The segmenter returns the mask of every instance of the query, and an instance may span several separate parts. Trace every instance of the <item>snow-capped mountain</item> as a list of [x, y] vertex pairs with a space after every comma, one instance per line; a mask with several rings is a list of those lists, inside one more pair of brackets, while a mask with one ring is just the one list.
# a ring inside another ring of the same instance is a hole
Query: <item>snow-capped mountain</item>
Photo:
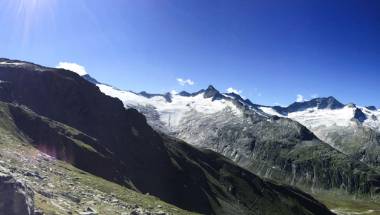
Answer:
[[373, 106], [365, 107], [361, 107], [351, 104], [344, 105], [338, 101], [333, 97], [326, 98], [318, 98], [304, 102], [297, 102], [292, 104], [287, 107], [278, 107], [280, 106], [270, 107], [260, 106], [259, 108], [267, 114], [291, 118], [303, 124], [312, 130], [315, 128], [322, 126], [354, 126], [358, 124], [380, 131], [380, 111]]
[[258, 108], [268, 114], [292, 119], [302, 124], [312, 131], [317, 136], [322, 140], [328, 143], [332, 146], [345, 153], [358, 156], [362, 160], [371, 163], [379, 163], [379, 158], [377, 154], [380, 150], [380, 111], [373, 106], [362, 107], [351, 104], [344, 105], [331, 96], [327, 98], [318, 98], [304, 102], [296, 102], [287, 107], [270, 107], [262, 106]]
[[[135, 108], [146, 115], [150, 124], [159, 129], [171, 133], [181, 133], [180, 130], [188, 123], [189, 119], [196, 116], [205, 118], [215, 115], [222, 115], [239, 118], [243, 118], [244, 113], [254, 113], [260, 118], [270, 120], [271, 116], [275, 116], [289, 118], [298, 122], [310, 129], [317, 137], [344, 152], [351, 153], [371, 141], [367, 140], [357, 140], [357, 136], [366, 136], [362, 133], [369, 133], [368, 128], [375, 132], [380, 131], [380, 111], [373, 106], [365, 107], [359, 107], [353, 104], [344, 105], [333, 97], [321, 98], [316, 98], [309, 101], [301, 102], [296, 102], [286, 107], [275, 106], [273, 107], [254, 105], [251, 101], [233, 93], [221, 93], [211, 86], [204, 90], [194, 93], [183, 92], [177, 93], [155, 94], [150, 94], [145, 92], [137, 93], [130, 91], [125, 91], [114, 88], [114, 87], [96, 82], [101, 91], [110, 96], [118, 98], [123, 101], [125, 107]], [[200, 142], [186, 139], [186, 135], [181, 134], [178, 136], [196, 145]], [[355, 142], [356, 148], [352, 143], [348, 144], [347, 135]]]
[[319, 139], [303, 125], [289, 118], [274, 116], [261, 110], [262, 106], [254, 104], [250, 101], [232, 93], [221, 93], [212, 86], [194, 93], [182, 92], [178, 93], [152, 94], [145, 92], [138, 93], [119, 89], [99, 82], [92, 78], [83, 77], [94, 84], [105, 94], [121, 100], [126, 108], [133, 108], [144, 114], [149, 124], [157, 130], [187, 142], [200, 148], [207, 148], [224, 155], [240, 165], [263, 177], [269, 178], [314, 191], [321, 189], [341, 189], [349, 193], [368, 193], [372, 188], [368, 176], [374, 174], [374, 170], [365, 164], [342, 153], [323, 142]]
[[206, 90], [201, 90], [195, 93], [182, 92], [178, 93], [173, 92], [164, 94], [150, 94], [145, 92], [137, 93], [130, 91], [124, 91], [105, 84], [97, 83], [97, 85], [102, 92], [107, 95], [118, 98], [123, 102], [126, 108], [135, 108], [146, 115], [149, 122], [152, 126], [168, 132], [174, 133], [178, 132], [181, 127], [188, 118], [196, 115], [203, 116], [208, 116], [216, 114], [230, 114], [235, 117], [243, 117], [244, 111], [249, 110], [254, 114], [264, 117], [268, 117], [264, 112], [254, 107], [250, 101], [242, 98], [238, 95], [233, 93], [225, 93], [223, 94], [216, 90], [213, 86], [209, 86]]

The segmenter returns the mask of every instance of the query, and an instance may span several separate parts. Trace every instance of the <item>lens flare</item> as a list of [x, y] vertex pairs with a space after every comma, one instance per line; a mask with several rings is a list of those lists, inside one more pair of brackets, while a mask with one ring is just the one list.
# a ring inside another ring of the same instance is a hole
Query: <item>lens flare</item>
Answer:
[[28, 38], [31, 31], [40, 20], [45, 19], [49, 19], [49, 21], [54, 21], [54, 8], [57, 0], [8, 0], [8, 4], [7, 8], [11, 15], [14, 19], [18, 25], [17, 26], [17, 31], [22, 33], [22, 37], [24, 43]]

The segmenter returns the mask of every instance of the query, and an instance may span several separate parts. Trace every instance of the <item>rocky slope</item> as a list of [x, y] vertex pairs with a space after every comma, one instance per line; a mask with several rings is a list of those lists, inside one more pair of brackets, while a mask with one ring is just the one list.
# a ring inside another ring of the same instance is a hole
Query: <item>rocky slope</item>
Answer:
[[[9, 194], [5, 195], [4, 189], [0, 188], [0, 198], [7, 198], [17, 210], [13, 214], [33, 214], [38, 215], [43, 214], [78, 214], [82, 215], [109, 214], [142, 214], [147, 213], [156, 215], [171, 214], [192, 214], [191, 212], [185, 211], [163, 202], [158, 199], [148, 195], [145, 195], [82, 171], [41, 151], [40, 142], [37, 146], [35, 141], [25, 134], [21, 128], [18, 128], [13, 113], [22, 112], [17, 114], [29, 114], [30, 118], [39, 119], [47, 126], [41, 129], [41, 133], [45, 132], [50, 133], [56, 132], [56, 135], [60, 134], [69, 138], [71, 133], [76, 130], [67, 126], [63, 126], [59, 123], [45, 120], [46, 118], [38, 116], [26, 109], [12, 105], [0, 103], [0, 117], [1, 121], [0, 130], [0, 172], [7, 175], [7, 181], [10, 176], [24, 185], [22, 187], [17, 183], [15, 187], [21, 190], [17, 195], [12, 196], [9, 189], [5, 190]], [[57, 146], [56, 149], [62, 149], [62, 145], [69, 146], [57, 139], [57, 141], [47, 139], [46, 144], [50, 145], [49, 149], [54, 149], [53, 144]], [[0, 206], [0, 214], [12, 214], [12, 205]], [[92, 151], [91, 147], [79, 141], [75, 142], [85, 148], [85, 150]], [[22, 193], [27, 194], [28, 201], [21, 201], [19, 197]], [[30, 212], [19, 211], [27, 208]], [[52, 155], [57, 155], [49, 151], [44, 151]], [[31, 200], [34, 195], [34, 204], [31, 204]], [[28, 203], [26, 208], [22, 203]], [[79, 163], [71, 161], [74, 165]], [[89, 160], [95, 163], [96, 160]], [[8, 203], [2, 200], [1, 203]], [[33, 212], [33, 206], [36, 210]], [[24, 188], [25, 184], [28, 188]]]
[[[147, 124], [144, 116], [132, 109], [125, 110], [120, 100], [106, 96], [94, 85], [72, 72], [42, 67], [24, 62], [4, 60], [0, 67], [0, 100], [4, 101], [2, 116], [8, 120], [3, 130], [20, 141], [26, 148], [28, 143], [40, 150], [37, 155], [43, 152], [52, 157], [54, 162], [48, 159], [38, 158], [38, 163], [46, 166], [33, 168], [29, 166], [30, 169], [44, 169], [41, 175], [72, 167], [59, 167], [57, 159], [65, 161], [81, 169], [142, 193], [149, 193], [167, 202], [188, 210], [209, 214], [329, 214], [328, 209], [310, 196], [296, 189], [268, 182], [237, 166], [224, 157], [210, 151], [200, 151], [178, 140], [156, 132]], [[46, 177], [58, 183], [42, 187], [51, 190], [47, 195], [43, 190], [40, 194], [45, 197], [54, 196], [56, 186], [66, 186], [72, 183], [72, 189], [77, 188], [75, 181], [80, 179], [65, 173], [55, 173], [58, 178]], [[56, 201], [41, 200], [41, 205], [47, 203], [64, 210], [72, 203], [74, 208], [81, 206], [76, 200], [75, 196], [58, 193]], [[88, 193], [83, 197], [88, 198], [100, 195], [99, 199], [108, 199], [107, 195], [86, 190], [79, 193]], [[85, 183], [86, 187], [97, 185], [102, 187], [106, 182], [97, 184], [95, 180]], [[113, 201], [101, 204], [112, 209]], [[122, 205], [118, 211], [127, 210], [129, 205]], [[31, 178], [45, 178], [36, 174], [32, 173]], [[25, 163], [31, 163], [30, 156], [27, 156]], [[15, 165], [15, 174], [21, 170]], [[15, 162], [24, 160], [16, 157]], [[19, 105], [9, 105], [15, 102]], [[67, 198], [72, 200], [69, 204]]]
[[[353, 157], [349, 157], [320, 140], [304, 126], [292, 120], [276, 116], [271, 112], [235, 94], [225, 94], [221, 93], [211, 86], [205, 90], [194, 93], [182, 92], [178, 94], [167, 94], [163, 95], [133, 92], [120, 90], [98, 82], [98, 86], [103, 93], [120, 99], [127, 108], [135, 108], [147, 116], [148, 121], [153, 127], [197, 146], [214, 150], [232, 159], [239, 164], [262, 176], [314, 191], [321, 189], [340, 190], [353, 194], [367, 194], [371, 195], [379, 192], [379, 173], [375, 170]], [[288, 110], [299, 109], [306, 109], [310, 106], [317, 105], [321, 108], [342, 108], [341, 104], [332, 98], [327, 101], [316, 101], [310, 104], [299, 104], [291, 106]]]

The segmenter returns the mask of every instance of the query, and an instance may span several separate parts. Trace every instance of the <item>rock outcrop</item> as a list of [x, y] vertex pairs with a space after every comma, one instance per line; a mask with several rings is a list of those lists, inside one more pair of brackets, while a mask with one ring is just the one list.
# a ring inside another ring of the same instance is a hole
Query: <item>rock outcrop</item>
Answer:
[[34, 194], [33, 194], [32, 190], [22, 183], [14, 179], [11, 175], [0, 172], [0, 214], [9, 215], [34, 215], [34, 202], [33, 198]]

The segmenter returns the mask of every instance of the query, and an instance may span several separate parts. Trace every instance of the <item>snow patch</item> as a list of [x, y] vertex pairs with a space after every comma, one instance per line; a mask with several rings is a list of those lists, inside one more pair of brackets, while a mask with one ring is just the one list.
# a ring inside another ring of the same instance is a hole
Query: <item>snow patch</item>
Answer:
[[265, 113], [271, 115], [282, 117], [284, 117], [283, 115], [277, 112], [277, 111], [270, 107], [259, 107], [260, 111], [261, 110]]
[[[330, 110], [332, 109], [324, 109], [310, 108], [302, 111], [292, 112], [285, 116], [279, 113], [271, 107], [259, 107], [262, 111], [270, 115], [274, 115], [282, 117], [286, 117], [297, 121], [305, 126], [314, 132], [317, 128], [324, 127], [329, 128], [327, 127], [339, 126], [344, 127], [351, 126], [356, 126], [356, 122], [353, 121], [354, 116], [356, 107], [349, 106], [344, 107], [340, 109]], [[378, 110], [373, 111], [368, 109], [364, 107], [357, 107], [361, 109], [367, 118], [362, 124], [363, 126], [371, 128], [380, 131], [380, 111]]]
[[26, 63], [16, 62], [0, 62], [0, 65], [7, 65], [20, 66], [25, 64]]
[[288, 117], [299, 122], [307, 127], [311, 129], [315, 127], [326, 126], [349, 126], [353, 124], [351, 120], [354, 116], [355, 109], [351, 107], [346, 107], [339, 109], [334, 110], [328, 109], [324, 109], [310, 108], [303, 111], [294, 112], [288, 114]]
[[65, 69], [73, 72], [79, 74], [77, 75], [83, 76], [89, 74], [86, 71], [85, 67], [81, 65], [75, 63], [63, 62], [59, 62], [59, 63], [56, 67], [56, 68]]

